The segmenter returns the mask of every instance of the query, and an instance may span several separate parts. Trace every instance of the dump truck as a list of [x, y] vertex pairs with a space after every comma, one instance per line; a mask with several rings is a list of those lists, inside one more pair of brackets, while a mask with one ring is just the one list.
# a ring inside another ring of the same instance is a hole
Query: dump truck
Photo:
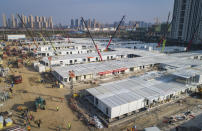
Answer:
[[44, 99], [41, 97], [37, 97], [35, 100], [35, 111], [37, 112], [38, 107], [40, 109], [41, 109], [45, 110], [46, 108], [46, 103], [45, 99]]

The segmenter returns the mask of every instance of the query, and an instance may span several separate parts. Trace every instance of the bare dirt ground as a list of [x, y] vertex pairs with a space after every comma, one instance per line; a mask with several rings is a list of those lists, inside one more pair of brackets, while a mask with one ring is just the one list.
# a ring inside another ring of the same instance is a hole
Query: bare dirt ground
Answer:
[[[0, 107], [1, 111], [6, 111], [8, 110], [13, 112], [13, 119], [17, 125], [23, 125], [23, 119], [19, 117], [20, 113], [16, 110], [18, 105], [23, 104], [30, 107], [31, 113], [34, 115], [35, 119], [41, 119], [42, 121], [41, 128], [38, 128], [34, 122], [31, 122], [31, 131], [55, 131], [58, 126], [62, 126], [62, 130], [67, 130], [67, 123], [71, 121], [71, 131], [86, 131], [90, 130], [87, 125], [78, 120], [75, 113], [71, 110], [68, 104], [68, 100], [70, 93], [70, 88], [51, 88], [51, 84], [44, 84], [35, 82], [42, 76], [39, 73], [29, 68], [24, 67], [22, 68], [12, 68], [12, 74], [17, 73], [22, 75], [23, 81], [22, 83], [14, 85], [14, 92], [12, 98], [3, 103], [4, 105]], [[122, 131], [135, 125], [138, 129], [142, 129], [151, 126], [156, 125], [164, 130], [169, 129], [168, 125], [163, 123], [164, 117], [168, 117], [175, 114], [180, 112], [184, 112], [198, 105], [202, 105], [202, 99], [187, 97], [182, 105], [179, 105], [179, 103], [174, 103], [162, 106], [155, 110], [150, 112], [139, 115], [135, 118], [135, 120], [129, 123], [125, 123], [116, 127], [107, 129], [108, 128], [102, 129], [105, 131], [116, 131], [120, 130]], [[31, 107], [33, 107], [35, 98], [39, 96], [43, 97], [46, 100], [47, 106], [46, 110], [38, 110], [38, 112], [34, 112]], [[83, 84], [78, 86], [77, 90], [79, 90], [91, 87], [93, 85]], [[3, 81], [0, 84], [1, 87], [5, 87], [6, 85]], [[59, 105], [59, 110], [57, 113], [56, 108]], [[62, 102], [60, 98], [64, 99]]]
[[[181, 124], [187, 120], [176, 122], [172, 124], [164, 123], [163, 121], [172, 116], [178, 115], [178, 114], [182, 115], [185, 112], [190, 111], [194, 114], [192, 115], [197, 115], [201, 113], [202, 113], [202, 109], [198, 109], [200, 108], [199, 105], [202, 105], [202, 99], [200, 98], [194, 98], [189, 96], [183, 99], [183, 103], [179, 104], [178, 102], [172, 102], [161, 106], [148, 112], [138, 114], [134, 121], [129, 123], [129, 124], [120, 125], [119, 129], [124, 130], [127, 128], [132, 128], [135, 124], [136, 128], [141, 130], [147, 127], [155, 126], [159, 127], [162, 131], [168, 131], [173, 128]], [[198, 113], [195, 113], [196, 112]]]
[[[5, 102], [3, 107], [1, 107], [1, 111], [5, 111], [10, 110], [12, 111], [14, 115], [13, 118], [17, 124], [21, 125], [23, 124], [23, 120], [19, 117], [19, 112], [16, 112], [17, 106], [21, 104], [23, 104], [29, 107], [33, 107], [35, 98], [39, 96], [43, 97], [46, 101], [47, 105], [47, 109], [45, 110], [38, 110], [38, 112], [31, 111], [35, 118], [36, 119], [40, 119], [42, 120], [41, 129], [37, 128], [37, 125], [32, 122], [31, 121], [32, 131], [47, 131], [56, 130], [56, 127], [60, 125], [61, 126], [65, 129], [67, 128], [67, 123], [71, 121], [71, 130], [74, 131], [82, 130], [83, 131], [88, 130], [87, 126], [85, 126], [82, 122], [78, 121], [76, 117], [73, 112], [69, 108], [67, 100], [67, 96], [70, 92], [70, 90], [66, 88], [58, 89], [60, 88], [51, 88], [51, 84], [40, 84], [35, 82], [36, 78], [40, 78], [40, 77], [39, 73], [31, 71], [23, 67], [24, 68], [16, 69], [12, 69], [14, 73], [18, 72], [21, 76], [22, 74], [23, 81], [22, 83], [14, 85], [14, 89], [13, 98], [12, 98]], [[1, 82], [1, 86], [5, 86], [5, 83]], [[58, 106], [59, 106], [59, 110], [57, 113], [56, 108]], [[60, 98], [64, 99], [62, 103]]]

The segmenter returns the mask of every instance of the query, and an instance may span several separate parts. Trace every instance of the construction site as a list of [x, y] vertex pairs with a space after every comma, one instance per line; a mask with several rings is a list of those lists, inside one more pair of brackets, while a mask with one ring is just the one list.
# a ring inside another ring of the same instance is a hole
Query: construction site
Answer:
[[[116, 33], [126, 16], [123, 16], [112, 36], [108, 39], [104, 38], [100, 38], [94, 39], [85, 22], [84, 18], [81, 19], [86, 27], [87, 38], [72, 38], [61, 36], [60, 39], [47, 36], [46, 33], [41, 32], [39, 37], [35, 36], [33, 31], [27, 28], [26, 29], [28, 36], [21, 34], [12, 35], [12, 39], [2, 40], [1, 42], [0, 78], [1, 84], [0, 93], [1, 107], [0, 122], [0, 130], [11, 131], [59, 131], [63, 130], [82, 131], [140, 131], [170, 131], [198, 131], [202, 130], [201, 116], [202, 110], [202, 50], [190, 51], [191, 42], [188, 47], [182, 46], [166, 46], [166, 31], [160, 43], [147, 43], [142, 41], [124, 40], [116, 37]], [[12, 34], [7, 34], [8, 38]], [[23, 22], [20, 16], [18, 16], [21, 21]]]

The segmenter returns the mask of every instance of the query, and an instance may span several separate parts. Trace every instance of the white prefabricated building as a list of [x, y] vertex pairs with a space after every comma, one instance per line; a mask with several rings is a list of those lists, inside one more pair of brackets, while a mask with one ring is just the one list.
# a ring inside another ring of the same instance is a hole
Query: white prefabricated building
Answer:
[[107, 83], [102, 85], [95, 88], [86, 89], [88, 95], [87, 96], [88, 100], [102, 112], [111, 119], [125, 115], [134, 111], [137, 111], [156, 102], [166, 100], [176, 95], [178, 95], [190, 88], [190, 86], [175, 81], [176, 77], [177, 76], [170, 75], [166, 76], [161, 76], [161, 80], [159, 79], [155, 79], [149, 80], [145, 77], [131, 78], [119, 81]]

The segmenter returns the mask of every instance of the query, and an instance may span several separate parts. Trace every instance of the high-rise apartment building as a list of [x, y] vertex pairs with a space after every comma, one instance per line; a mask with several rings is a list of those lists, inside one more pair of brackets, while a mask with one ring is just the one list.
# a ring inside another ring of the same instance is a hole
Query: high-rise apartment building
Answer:
[[43, 16], [39, 16], [39, 22], [43, 22]]
[[3, 27], [6, 28], [7, 26], [7, 22], [6, 15], [4, 13], [2, 16], [3, 23]]
[[91, 24], [91, 28], [95, 28], [96, 26], [96, 20], [94, 18]]
[[75, 21], [75, 28], [78, 28], [79, 26], [79, 20], [77, 18]]
[[12, 22], [10, 18], [8, 18], [7, 25], [8, 28], [12, 28]]
[[35, 22], [39, 22], [39, 16], [35, 16]]
[[47, 18], [43, 16], [37, 16], [33, 17], [32, 15], [28, 16], [28, 17], [22, 14], [20, 17], [22, 18], [20, 20], [17, 16], [16, 19], [14, 15], [11, 15], [11, 17], [7, 19], [5, 14], [2, 14], [2, 19], [3, 27], [6, 28], [24, 28], [26, 27], [35, 29], [46, 28], [44, 29], [48, 28], [52, 29], [53, 27], [53, 22], [52, 17]]
[[11, 26], [12, 28], [16, 28], [17, 22], [16, 24], [15, 17], [13, 14], [11, 17], [11, 21], [12, 25]]
[[[174, 1], [173, 20], [171, 32], [171, 36], [173, 39], [177, 39], [181, 41], [187, 42], [191, 40], [194, 34], [195, 34], [195, 38], [193, 42], [194, 43], [199, 43], [200, 41], [199, 37], [200, 38], [202, 38], [202, 0], [176, 0]], [[195, 33], [196, 31], [196, 35]]]
[[70, 27], [73, 28], [74, 28], [74, 19], [71, 19], [71, 23]]
[[84, 29], [84, 24], [81, 18], [80, 20], [80, 29]]
[[49, 28], [52, 29], [53, 29], [53, 22], [52, 17], [53, 16], [49, 17], [48, 22]]
[[29, 22], [29, 28], [34, 28], [34, 18], [31, 14], [28, 18], [29, 18], [28, 24]]

